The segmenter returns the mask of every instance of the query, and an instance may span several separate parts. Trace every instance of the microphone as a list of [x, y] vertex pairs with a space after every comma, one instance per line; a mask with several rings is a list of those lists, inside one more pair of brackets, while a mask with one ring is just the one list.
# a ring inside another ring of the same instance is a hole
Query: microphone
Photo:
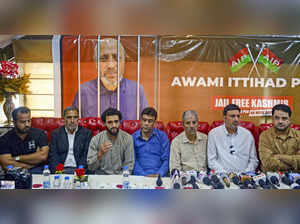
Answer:
[[173, 185], [173, 189], [180, 189], [181, 187], [180, 183], [179, 182], [179, 177], [177, 176], [175, 176]]
[[195, 183], [193, 185], [192, 183], [192, 188], [195, 189], [199, 189], [198, 185]]
[[298, 173], [288, 173], [288, 176], [292, 182], [294, 182], [299, 179], [300, 179], [300, 174]]
[[225, 173], [221, 173], [220, 176], [227, 188], [231, 187], [230, 186], [230, 181], [228, 177]]
[[190, 182], [189, 180], [188, 184], [192, 184], [192, 185], [196, 184], [196, 180], [195, 176], [191, 176], [190, 178]]
[[290, 180], [290, 178], [285, 175], [281, 178], [281, 181], [285, 184], [289, 186], [291, 186], [293, 182], [294, 181]]
[[161, 187], [163, 183], [160, 175], [159, 174], [156, 182], [156, 185], [160, 187], [160, 185]]
[[232, 182], [236, 185], [240, 185], [240, 178], [233, 172], [229, 174], [229, 178], [231, 181]]
[[215, 175], [211, 175], [211, 178], [212, 182], [216, 184], [220, 182], [219, 177], [218, 179], [217, 175], [213, 174]]
[[261, 173], [253, 177], [253, 179], [257, 185], [259, 185], [261, 188], [266, 189], [271, 189], [271, 186], [266, 183], [267, 178], [265, 174], [263, 173]]
[[280, 175], [278, 173], [274, 172], [275, 173], [271, 172], [267, 172], [267, 177], [269, 178], [267, 178], [271, 183], [272, 184], [278, 186], [280, 186], [279, 179], [280, 181]]

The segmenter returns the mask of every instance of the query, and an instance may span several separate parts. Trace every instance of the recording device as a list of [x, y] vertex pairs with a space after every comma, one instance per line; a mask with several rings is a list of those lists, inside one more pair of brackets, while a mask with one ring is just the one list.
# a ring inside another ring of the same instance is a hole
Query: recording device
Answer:
[[265, 174], [263, 173], [261, 173], [257, 175], [252, 177], [252, 178], [258, 186], [259, 185], [261, 188], [266, 189], [270, 189], [273, 187], [269, 184], [267, 184], [267, 178]]
[[210, 178], [212, 182], [216, 184], [220, 182], [219, 177], [218, 179], [217, 175], [214, 174], [213, 176], [212, 174]]
[[212, 185], [211, 184], [211, 181], [209, 177], [203, 172], [200, 172], [198, 175], [198, 180], [204, 184], [208, 186]]
[[300, 185], [296, 183], [292, 183], [294, 184], [291, 184], [290, 188], [293, 189], [300, 189]]
[[179, 177], [177, 176], [175, 176], [173, 184], [173, 189], [181, 189], [181, 186], [179, 182]]
[[212, 181], [211, 184], [214, 189], [224, 189], [225, 187], [224, 186], [220, 181], [216, 183]]
[[158, 187], [162, 186], [163, 183], [160, 175], [159, 174], [156, 182], [156, 184]]
[[240, 178], [233, 172], [229, 174], [229, 178], [231, 181], [232, 182], [236, 185], [238, 185], [239, 187], [240, 183]]
[[275, 185], [279, 187], [280, 185], [280, 181], [279, 183], [280, 177], [279, 173], [273, 172], [267, 172], [267, 180], [269, 180], [271, 184]]
[[195, 176], [191, 176], [190, 178], [190, 182], [189, 180], [188, 184], [192, 184], [192, 185], [196, 184], [196, 180]]
[[300, 180], [300, 174], [298, 173], [294, 173], [290, 172], [289, 174], [288, 172], [288, 176], [292, 182], [296, 182], [299, 178]]
[[224, 173], [220, 173], [220, 177], [223, 181], [227, 188], [231, 187], [230, 186], [230, 180], [226, 174]]
[[293, 181], [289, 178], [288, 173], [285, 173], [281, 178], [282, 183], [287, 184], [285, 185], [291, 186], [293, 183]]
[[1, 188], [5, 188], [9, 186], [13, 186], [13, 188], [18, 189], [31, 189], [32, 183], [32, 176], [27, 169], [22, 168], [18, 167], [14, 167], [10, 169], [4, 174], [2, 174], [0, 178], [1, 182]]

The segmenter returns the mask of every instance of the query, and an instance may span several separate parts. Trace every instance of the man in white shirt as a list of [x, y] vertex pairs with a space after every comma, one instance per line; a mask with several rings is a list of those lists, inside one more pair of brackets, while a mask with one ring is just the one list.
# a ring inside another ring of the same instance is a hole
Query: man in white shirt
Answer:
[[76, 168], [81, 165], [85, 168], [87, 168], [87, 154], [90, 141], [92, 137], [92, 133], [89, 129], [82, 127], [78, 125], [79, 113], [78, 109], [74, 106], [69, 106], [64, 111], [64, 119], [65, 125], [55, 130], [51, 134], [51, 138], [49, 156], [49, 163], [51, 172], [55, 174], [56, 167], [59, 163], [64, 164], [64, 173], [72, 174]]
[[209, 168], [214, 170], [217, 172], [242, 172], [255, 171], [258, 164], [258, 160], [257, 158], [254, 139], [251, 133], [246, 129], [240, 126], [240, 108], [234, 104], [230, 104], [224, 108], [224, 124], [211, 130], [208, 135], [208, 146], [207, 150], [208, 164]]

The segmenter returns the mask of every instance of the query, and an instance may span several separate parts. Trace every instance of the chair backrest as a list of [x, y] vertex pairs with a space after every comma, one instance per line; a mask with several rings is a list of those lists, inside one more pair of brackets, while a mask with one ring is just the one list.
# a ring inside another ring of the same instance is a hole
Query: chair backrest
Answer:
[[[258, 128], [254, 125], [255, 124], [249, 121], [240, 121], [240, 126], [241, 126], [249, 130], [252, 134], [254, 138], [256, 144], [257, 146], [258, 136], [259, 135]], [[213, 121], [210, 127], [210, 130], [219, 126], [223, 124], [224, 122], [223, 120], [219, 120], [217, 121]]]
[[[172, 121], [167, 124], [167, 134], [169, 138], [170, 142], [178, 135], [182, 132], [184, 131], [184, 129], [182, 125], [182, 121]], [[199, 120], [197, 130], [207, 135], [209, 131], [209, 126], [208, 122], [200, 122]]]
[[[139, 129], [140, 129], [141, 125], [140, 124], [140, 120], [123, 120], [121, 125], [120, 128], [121, 130], [125, 131], [130, 134], [132, 134]], [[156, 121], [154, 127], [162, 131], [165, 131], [165, 127], [162, 121]]]

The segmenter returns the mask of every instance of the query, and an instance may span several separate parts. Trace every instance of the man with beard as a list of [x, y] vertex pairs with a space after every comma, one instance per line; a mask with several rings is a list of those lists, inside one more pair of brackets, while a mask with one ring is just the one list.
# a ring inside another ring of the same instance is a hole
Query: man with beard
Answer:
[[138, 175], [151, 177], [155, 177], [159, 175], [162, 177], [167, 175], [169, 167], [169, 155], [170, 147], [169, 140], [165, 132], [159, 130], [154, 127], [157, 117], [157, 113], [155, 109], [151, 107], [147, 107], [142, 111], [140, 120], [141, 124], [141, 128], [133, 134], [134, 147], [135, 159], [135, 164], [133, 174]]
[[64, 121], [65, 125], [55, 130], [51, 134], [51, 138], [49, 156], [49, 164], [51, 172], [55, 173], [57, 164], [64, 164], [64, 173], [69, 174], [73, 174], [76, 168], [80, 165], [87, 169], [87, 154], [89, 146], [90, 141], [92, 137], [92, 131], [79, 125], [78, 126], [79, 118], [79, 112], [77, 107], [71, 106], [64, 109]]
[[125, 132], [119, 129], [122, 118], [121, 112], [113, 108], [109, 108], [102, 113], [101, 118], [106, 127], [106, 130], [101, 132], [92, 138], [90, 143], [88, 152], [87, 161], [88, 167], [90, 171], [94, 171], [96, 174], [121, 174], [124, 166], [128, 166], [129, 172], [131, 173], [133, 169], [134, 164], [134, 160], [133, 141], [132, 136]]
[[[99, 84], [100, 104], [100, 113], [101, 115], [106, 108], [112, 107], [117, 108], [118, 69], [118, 41], [111, 38], [106, 38], [100, 40], [100, 80]], [[131, 80], [124, 78], [123, 76], [125, 68], [125, 51], [122, 45], [120, 45], [120, 75], [119, 79], [120, 83], [120, 110], [124, 120], [136, 120], [137, 118], [136, 110], [137, 106], [137, 83]], [[98, 117], [98, 89], [97, 78], [81, 85], [81, 117]], [[139, 89], [140, 99], [140, 112], [148, 105], [142, 85], [141, 84]], [[78, 96], [78, 92], [74, 98], [73, 105], [79, 108]], [[96, 60], [97, 50], [97, 46], [94, 55]]]
[[177, 169], [181, 171], [188, 171], [192, 170], [197, 171], [204, 171], [207, 169], [206, 158], [207, 136], [202, 133], [197, 131], [198, 125], [198, 117], [196, 112], [192, 110], [188, 110], [183, 113], [182, 120], [182, 124], [184, 128], [184, 132], [183, 132], [173, 139], [171, 144], [170, 161], [170, 171]]
[[20, 167], [28, 169], [32, 173], [42, 174], [44, 163], [47, 161], [49, 148], [48, 147], [48, 141], [47, 136], [44, 131], [31, 127], [31, 113], [28, 107], [20, 107], [15, 109], [12, 113], [14, 128], [8, 132], [0, 138], [0, 162], [3, 168], [7, 170], [7, 165], [12, 165], [15, 167]]
[[225, 107], [223, 112], [224, 118], [224, 124], [211, 130], [208, 135], [208, 156], [208, 167], [218, 172], [242, 172], [255, 171], [258, 164], [254, 139], [251, 133], [246, 129], [240, 126], [240, 108], [234, 104], [230, 104]]
[[277, 104], [272, 109], [272, 114], [273, 126], [261, 134], [259, 140], [259, 153], [262, 164], [262, 169], [264, 172], [273, 171], [287, 171], [300, 172], [300, 132], [290, 127], [291, 123], [291, 115], [292, 113], [290, 107], [284, 104]]

